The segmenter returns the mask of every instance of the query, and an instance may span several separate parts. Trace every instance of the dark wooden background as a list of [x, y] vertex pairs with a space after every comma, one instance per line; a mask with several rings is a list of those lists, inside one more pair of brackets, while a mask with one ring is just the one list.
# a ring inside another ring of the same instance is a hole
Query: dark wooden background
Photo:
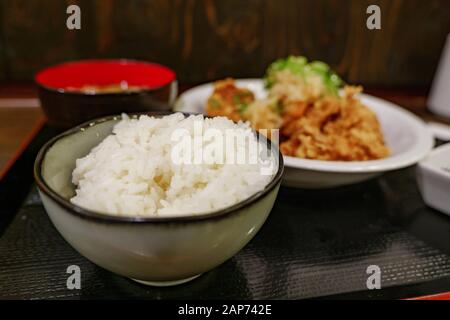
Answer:
[[[237, 77], [256, 77], [262, 75], [267, 64], [276, 58], [292, 54], [302, 54], [312, 59], [319, 59], [328, 62], [348, 81], [372, 86], [395, 87], [429, 87], [447, 34], [450, 30], [450, 0], [219, 0], [81, 0], [75, 1], [53, 0], [0, 0], [0, 82], [31, 80], [35, 71], [52, 64], [73, 59], [89, 58], [122, 57], [150, 60], [162, 63], [175, 69], [180, 80], [185, 83], [196, 83], [231, 75]], [[82, 12], [82, 29], [77, 31], [66, 30], [66, 9], [69, 4], [79, 4]], [[378, 4], [382, 11], [382, 30], [371, 31], [366, 28], [366, 7], [371, 4]]]

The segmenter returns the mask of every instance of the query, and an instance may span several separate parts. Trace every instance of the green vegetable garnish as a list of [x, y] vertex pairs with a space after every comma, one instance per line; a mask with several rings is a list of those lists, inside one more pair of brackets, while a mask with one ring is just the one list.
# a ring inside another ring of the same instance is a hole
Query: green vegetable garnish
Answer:
[[213, 98], [211, 98], [209, 102], [212, 107], [215, 108], [219, 108], [220, 106], [220, 104], [218, 100]]
[[280, 100], [277, 100], [276, 102], [270, 105], [271, 110], [277, 113], [277, 114], [281, 114], [283, 109], [283, 108], [282, 104]]
[[247, 92], [237, 92], [232, 98], [235, 105], [237, 106], [238, 112], [242, 113], [247, 109], [248, 105], [249, 104], [245, 101], [242, 101], [246, 98], [250, 98], [251, 96], [252, 95]]
[[234, 103], [236, 104], [240, 104], [241, 102], [241, 96], [238, 94], [233, 95], [233, 99], [232, 97]]
[[238, 104], [237, 109], [238, 107], [238, 112], [241, 113], [245, 112], [245, 111], [248, 107], [249, 105], [246, 103], [240, 103], [242, 104]]
[[318, 76], [322, 79], [323, 84], [327, 91], [326, 93], [330, 94], [337, 95], [339, 89], [342, 85], [342, 81], [337, 74], [334, 73], [327, 64], [319, 61], [308, 62], [306, 58], [302, 56], [290, 56], [284, 59], [278, 59], [269, 66], [266, 72], [265, 83], [266, 88], [269, 89], [277, 82], [276, 77], [277, 72], [285, 70], [289, 70], [294, 75], [300, 77], [307, 82], [308, 78], [312, 76]]

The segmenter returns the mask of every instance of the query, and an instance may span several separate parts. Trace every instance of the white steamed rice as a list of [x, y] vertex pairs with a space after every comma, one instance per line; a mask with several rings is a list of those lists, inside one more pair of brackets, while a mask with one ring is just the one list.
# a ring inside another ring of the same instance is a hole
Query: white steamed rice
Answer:
[[[177, 164], [172, 161], [171, 154], [173, 146], [178, 142], [170, 138], [174, 129], [185, 128], [190, 132], [189, 139], [194, 140], [194, 122], [202, 121], [203, 129], [214, 128], [224, 132], [228, 129], [249, 129], [248, 124], [241, 123], [237, 124], [223, 117], [205, 118], [201, 115], [185, 117], [181, 112], [161, 118], [156, 118], [143, 115], [136, 119], [132, 119], [123, 114], [121, 121], [116, 124], [111, 135], [107, 137], [86, 156], [76, 161], [76, 167], [73, 172], [72, 181], [77, 186], [76, 195], [70, 200], [75, 204], [95, 211], [124, 216], [158, 217], [188, 215], [206, 213], [231, 206], [262, 190], [272, 180], [272, 175], [261, 174], [262, 165], [260, 161], [256, 164]], [[209, 143], [203, 141], [203, 148]], [[257, 139], [252, 134], [251, 139]], [[193, 148], [199, 148], [198, 144]], [[273, 156], [270, 161], [274, 161]]]

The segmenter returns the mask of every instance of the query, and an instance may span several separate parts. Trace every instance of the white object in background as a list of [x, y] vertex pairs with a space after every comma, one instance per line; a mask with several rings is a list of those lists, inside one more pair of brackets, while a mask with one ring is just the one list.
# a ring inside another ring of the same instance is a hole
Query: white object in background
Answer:
[[450, 33], [447, 37], [446, 43], [442, 54], [440, 60], [434, 79], [428, 103], [429, 110], [435, 113], [446, 117], [450, 117]]
[[450, 199], [449, 195], [450, 185], [450, 142], [435, 149], [423, 160], [419, 163], [416, 169], [416, 176], [420, 191], [424, 200], [427, 205], [435, 209], [450, 215]]

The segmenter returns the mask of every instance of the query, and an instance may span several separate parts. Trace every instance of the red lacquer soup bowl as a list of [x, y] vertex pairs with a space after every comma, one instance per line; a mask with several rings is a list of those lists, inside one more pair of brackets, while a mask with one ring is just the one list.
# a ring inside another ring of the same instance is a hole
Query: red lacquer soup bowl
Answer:
[[97, 117], [112, 114], [146, 111], [166, 111], [170, 110], [177, 94], [177, 83], [175, 73], [170, 69], [162, 65], [141, 61], [120, 59], [118, 60], [84, 60], [69, 62], [49, 67], [36, 74], [35, 80], [39, 88], [39, 96], [42, 108], [50, 125], [61, 127], [71, 127]]

